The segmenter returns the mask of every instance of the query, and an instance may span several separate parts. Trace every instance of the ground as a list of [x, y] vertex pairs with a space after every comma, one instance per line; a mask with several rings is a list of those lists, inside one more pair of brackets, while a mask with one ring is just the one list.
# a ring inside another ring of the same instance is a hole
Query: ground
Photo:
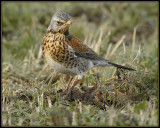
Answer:
[[[155, 2], [146, 3], [134, 2], [2, 2], [2, 37], [1, 41], [2, 59], [2, 71], [1, 73], [2, 77], [1, 81], [2, 85], [1, 89], [2, 93], [2, 126], [66, 126], [70, 125], [75, 126], [159, 126], [158, 112], [159, 114], [158, 97], [159, 94], [158, 89], [158, 52], [158, 11], [159, 5]], [[70, 99], [65, 99], [64, 91], [70, 77], [56, 72], [47, 65], [42, 57], [41, 44], [42, 39], [50, 22], [51, 18], [54, 12], [65, 11], [70, 15], [73, 23], [70, 28], [70, 32], [76, 36], [101, 56], [113, 62], [136, 69], [136, 71], [129, 71], [117, 69], [113, 67], [98, 67], [94, 68], [85, 74], [82, 81], [73, 90]]]

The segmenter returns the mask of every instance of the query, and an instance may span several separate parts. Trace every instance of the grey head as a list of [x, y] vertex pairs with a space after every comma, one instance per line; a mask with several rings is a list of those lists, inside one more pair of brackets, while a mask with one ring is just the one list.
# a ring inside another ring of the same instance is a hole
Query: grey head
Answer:
[[59, 32], [64, 33], [69, 29], [69, 25], [72, 23], [69, 15], [65, 12], [59, 12], [55, 14], [54, 14], [52, 18], [49, 26], [47, 30], [48, 31], [53, 30], [55, 32]]

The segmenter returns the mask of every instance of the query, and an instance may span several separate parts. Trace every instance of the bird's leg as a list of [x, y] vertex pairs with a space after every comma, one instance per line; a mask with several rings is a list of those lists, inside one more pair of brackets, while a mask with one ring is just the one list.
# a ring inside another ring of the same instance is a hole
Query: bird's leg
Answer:
[[78, 83], [81, 79], [77, 79], [74, 83], [69, 90], [67, 94], [67, 98], [68, 96], [70, 100], [70, 94], [73, 89]]
[[81, 79], [77, 79], [71, 87], [69, 91], [70, 93], [76, 85], [77, 85], [80, 80]]
[[71, 78], [70, 79], [70, 80], [67, 86], [67, 92], [69, 88], [69, 86], [70, 84], [74, 77], [73, 77]]

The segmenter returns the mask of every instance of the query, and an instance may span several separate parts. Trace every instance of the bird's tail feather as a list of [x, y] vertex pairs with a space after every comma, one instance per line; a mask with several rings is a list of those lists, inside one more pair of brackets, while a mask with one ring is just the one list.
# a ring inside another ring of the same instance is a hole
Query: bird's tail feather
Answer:
[[135, 69], [129, 68], [125, 66], [120, 65], [110, 62], [107, 63], [118, 68], [127, 69], [127, 70], [136, 71]]

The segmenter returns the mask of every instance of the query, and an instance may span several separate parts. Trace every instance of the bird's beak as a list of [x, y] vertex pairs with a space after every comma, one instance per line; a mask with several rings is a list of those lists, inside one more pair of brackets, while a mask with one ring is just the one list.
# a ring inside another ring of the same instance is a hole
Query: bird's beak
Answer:
[[67, 21], [65, 24], [65, 25], [69, 25], [73, 23], [71, 21]]

